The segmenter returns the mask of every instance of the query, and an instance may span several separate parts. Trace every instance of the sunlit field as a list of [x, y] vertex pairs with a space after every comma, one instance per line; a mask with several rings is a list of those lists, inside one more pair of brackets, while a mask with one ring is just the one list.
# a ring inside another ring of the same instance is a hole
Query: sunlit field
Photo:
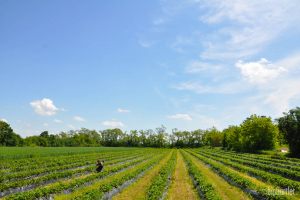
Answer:
[[[300, 160], [296, 159], [255, 154], [239, 153], [224, 151], [219, 148], [176, 149], [158, 148], [128, 148], [84, 147], [70, 148], [66, 147], [56, 148], [9, 148], [1, 148], [1, 198], [6, 199], [137, 199], [249, 199], [299, 199], [300, 183]], [[106, 161], [102, 172], [96, 172], [96, 163], [98, 159]]]

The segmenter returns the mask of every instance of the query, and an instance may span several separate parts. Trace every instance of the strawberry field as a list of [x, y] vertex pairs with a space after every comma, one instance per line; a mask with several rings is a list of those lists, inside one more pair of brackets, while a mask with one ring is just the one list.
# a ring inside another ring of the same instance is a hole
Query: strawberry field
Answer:
[[[7, 199], [126, 199], [234, 199], [300, 199], [300, 160], [287, 158], [273, 157], [269, 155], [245, 154], [209, 148], [185, 149], [119, 148], [87, 148], [83, 147], [73, 148], [3, 148], [1, 149], [0, 180], [0, 199]], [[105, 161], [104, 170], [99, 173], [95, 172], [97, 159]]]

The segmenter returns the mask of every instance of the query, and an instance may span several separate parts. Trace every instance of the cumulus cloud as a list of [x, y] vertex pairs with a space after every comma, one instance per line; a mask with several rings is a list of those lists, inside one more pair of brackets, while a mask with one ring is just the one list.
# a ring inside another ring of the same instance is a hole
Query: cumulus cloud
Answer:
[[83, 118], [79, 116], [75, 116], [72, 118], [76, 121], [80, 122], [84, 122], [87, 121]]
[[31, 106], [38, 115], [47, 116], [51, 116], [56, 114], [59, 109], [55, 106], [52, 100], [47, 98], [43, 98], [42, 100], [36, 100], [31, 102], [30, 104]]
[[242, 61], [241, 60], [236, 63], [236, 67], [240, 69], [241, 73], [248, 81], [252, 83], [257, 84], [265, 83], [278, 77], [282, 72], [286, 71], [286, 69], [285, 68], [276, 66], [270, 63], [267, 59], [263, 58], [259, 60], [254, 62], [250, 62], [246, 63]]
[[126, 109], [119, 108], [118, 107], [117, 112], [122, 113], [127, 113], [132, 112], [130, 110]]
[[[236, 68], [239, 69], [239, 75], [235, 76], [234, 78], [227, 81], [222, 81], [218, 83], [210, 83], [203, 84], [198, 81], [188, 81], [177, 84], [174, 88], [178, 90], [189, 91], [200, 94], [243, 94], [239, 99], [241, 105], [240, 109], [250, 114], [253, 113], [258, 113], [273, 116], [280, 116], [283, 112], [288, 111], [291, 107], [296, 106], [300, 99], [300, 81], [299, 77], [300, 73], [300, 53], [295, 53], [276, 61], [271, 62], [264, 58], [257, 60], [247, 62], [241, 61], [236, 62]], [[223, 112], [231, 112], [227, 110]]]
[[106, 120], [108, 121], [104, 121], [103, 120], [102, 125], [110, 128], [120, 128], [124, 127], [124, 125], [121, 121], [113, 120]]
[[166, 116], [170, 119], [183, 120], [187, 121], [191, 121], [192, 119], [192, 118], [189, 114], [185, 114], [179, 113], [177, 114]]
[[[275, 117], [279, 117], [282, 113], [287, 111], [293, 107], [296, 106], [300, 99], [300, 81], [299, 77], [300, 73], [300, 54], [291, 54], [291, 55], [277, 61], [271, 62], [266, 59], [261, 59], [257, 61], [244, 62], [240, 61], [236, 63], [236, 66], [239, 70], [240, 76], [236, 76], [234, 80], [225, 81], [215, 84], [208, 83], [204, 84], [196, 81], [188, 81], [180, 83], [173, 88], [185, 91], [189, 91], [200, 94], [244, 94], [239, 97], [239, 109], [244, 111], [239, 113], [239, 116], [245, 116], [245, 113], [252, 114], [254, 113], [267, 115]], [[230, 110], [223, 110], [227, 115], [231, 115]], [[231, 120], [223, 117], [225, 121]], [[226, 106], [231, 107], [231, 104]]]
[[300, 100], [300, 90], [299, 92], [300, 84], [299, 76], [300, 74], [300, 53], [296, 54], [293, 54], [275, 62], [273, 64], [265, 59], [260, 60], [255, 62], [244, 63], [240, 62], [236, 65], [242, 70], [240, 72], [242, 76], [246, 78], [250, 84], [260, 85], [256, 89], [256, 93], [253, 97], [249, 99], [253, 107], [257, 107], [256, 112], [260, 110], [265, 110], [265, 106], [269, 108], [269, 113], [278, 117], [282, 112], [290, 110], [291, 102], [295, 101], [296, 102]]

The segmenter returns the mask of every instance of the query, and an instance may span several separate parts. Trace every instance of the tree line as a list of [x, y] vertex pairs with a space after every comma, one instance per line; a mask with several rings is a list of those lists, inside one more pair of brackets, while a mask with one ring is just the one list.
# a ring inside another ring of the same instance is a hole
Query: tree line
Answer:
[[14, 132], [8, 123], [0, 121], [0, 146], [31, 146], [54, 147], [59, 147], [64, 146], [68, 147], [89, 146], [108, 146], [145, 147], [168, 147], [175, 148], [210, 146], [215, 147], [222, 147], [225, 149], [243, 152], [257, 152], [263, 150], [271, 150], [278, 146], [285, 144], [289, 144], [290, 154], [295, 157], [300, 157], [300, 108], [298, 107], [284, 114], [279, 118], [274, 121], [269, 117], [263, 116], [252, 115], [243, 121], [240, 125], [230, 126], [221, 131], [214, 127], [204, 130], [200, 129], [192, 131], [182, 131], [174, 128], [171, 133], [167, 133], [166, 127], [162, 126], [155, 129], [141, 130], [132, 130], [128, 132], [124, 132], [118, 128], [99, 131], [86, 129], [74, 130], [57, 134], [51, 134], [47, 131], [42, 132], [40, 135], [23, 138]]

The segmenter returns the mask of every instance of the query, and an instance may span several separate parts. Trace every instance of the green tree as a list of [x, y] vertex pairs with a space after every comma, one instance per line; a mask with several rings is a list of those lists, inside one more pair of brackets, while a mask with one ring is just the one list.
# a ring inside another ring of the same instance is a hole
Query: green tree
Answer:
[[13, 130], [8, 123], [5, 122], [0, 120], [0, 145], [3, 146], [17, 146], [21, 144], [22, 142], [22, 138], [20, 136], [13, 132]]
[[61, 139], [60, 139], [59, 135], [55, 135], [51, 134], [50, 136], [49, 134], [49, 138], [48, 140], [49, 146], [54, 147], [64, 146], [64, 144], [63, 144]]
[[166, 127], [162, 125], [161, 126], [161, 127], [156, 128], [156, 134], [157, 132], [155, 144], [154, 146], [157, 147], [165, 147], [167, 141], [166, 138], [167, 138]]
[[42, 146], [47, 147], [45, 146], [50, 146], [49, 143], [49, 132], [47, 131], [43, 131], [40, 135], [40, 137], [38, 141], [39, 141], [39, 142], [38, 146]]
[[294, 108], [296, 109], [291, 109], [288, 113], [284, 113], [284, 116], [278, 119], [277, 120], [280, 131], [283, 132], [286, 139], [288, 143], [291, 155], [296, 157], [300, 157], [300, 108], [298, 107]]
[[223, 141], [223, 147], [230, 150], [240, 151], [242, 150], [241, 135], [241, 128], [238, 126], [230, 126], [222, 131], [224, 136]]
[[26, 137], [24, 140], [24, 144], [27, 146], [41, 146], [46, 147], [48, 144], [48, 142], [46, 138], [38, 136], [28, 136], [30, 137]]
[[263, 116], [252, 115], [244, 121], [241, 125], [241, 138], [242, 150], [248, 152], [254, 152], [262, 150], [269, 150], [274, 148], [276, 144], [276, 142], [279, 132], [278, 127], [274, 124], [272, 122], [271, 118]]
[[141, 130], [139, 132], [140, 137], [138, 138], [140, 138], [140, 142], [142, 147], [147, 147], [148, 145], [148, 140], [147, 139], [148, 135], [147, 131]]
[[174, 135], [175, 145], [177, 147], [184, 147], [184, 140], [183, 136], [184, 138], [183, 132], [178, 130], [179, 129], [173, 129], [172, 131], [172, 135]]
[[212, 127], [212, 128], [205, 131], [204, 137], [203, 140], [204, 138], [204, 143], [207, 145], [214, 147], [221, 147], [222, 145], [223, 140], [223, 136], [222, 132], [221, 132], [214, 127]]
[[191, 132], [191, 136], [193, 139], [193, 146], [195, 147], [199, 147], [203, 145], [203, 139], [204, 131], [200, 129], [196, 130]]
[[48, 138], [49, 136], [49, 135], [48, 131], [43, 131], [40, 135], [40, 137]]
[[117, 128], [113, 129], [108, 129], [101, 131], [101, 136], [102, 144], [105, 146], [120, 146], [120, 140], [123, 134], [122, 130]]

